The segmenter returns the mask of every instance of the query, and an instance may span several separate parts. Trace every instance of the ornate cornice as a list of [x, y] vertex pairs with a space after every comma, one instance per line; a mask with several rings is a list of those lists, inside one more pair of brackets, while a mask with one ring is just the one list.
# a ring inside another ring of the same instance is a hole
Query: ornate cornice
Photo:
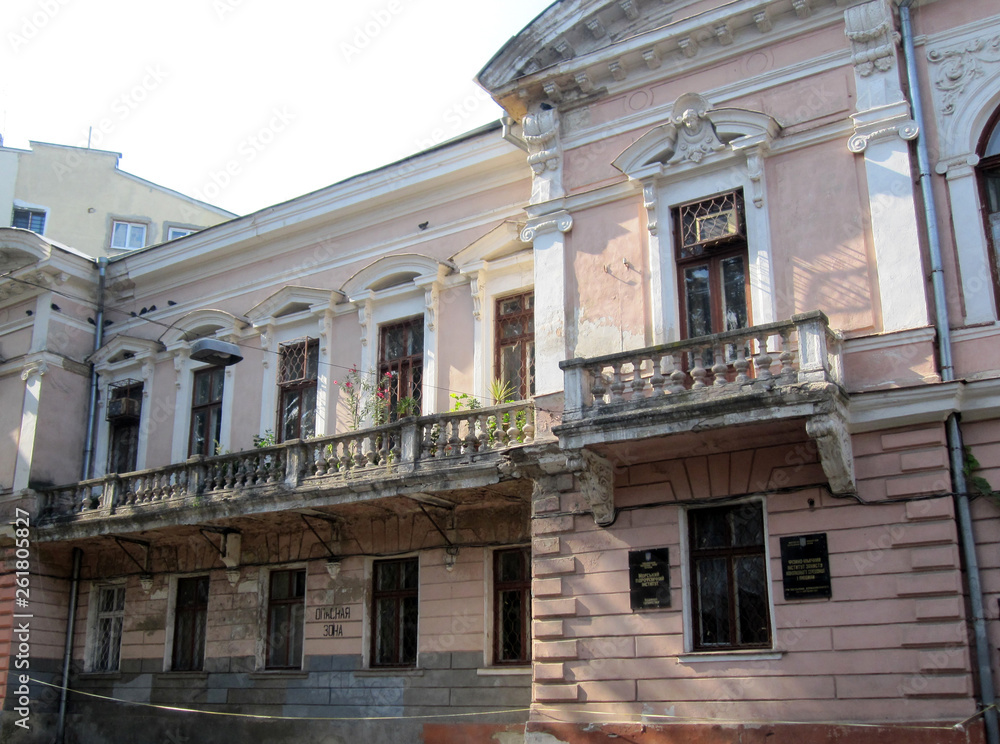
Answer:
[[886, 0], [873, 0], [867, 3], [848, 8], [845, 12], [846, 34], [852, 45], [852, 62], [855, 66], [859, 75], [866, 77], [876, 72], [887, 72], [893, 68], [895, 62], [896, 46], [900, 37], [893, 27], [892, 14]]

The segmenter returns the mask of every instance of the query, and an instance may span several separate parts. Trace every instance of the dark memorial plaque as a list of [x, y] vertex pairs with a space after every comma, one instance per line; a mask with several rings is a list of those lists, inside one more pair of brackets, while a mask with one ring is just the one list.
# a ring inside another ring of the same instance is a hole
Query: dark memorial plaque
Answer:
[[831, 583], [826, 532], [808, 535], [785, 537], [780, 538], [780, 544], [784, 591], [785, 600], [819, 598], [831, 598]]
[[671, 602], [669, 579], [669, 548], [629, 551], [630, 597], [632, 610], [656, 609], [670, 606]]

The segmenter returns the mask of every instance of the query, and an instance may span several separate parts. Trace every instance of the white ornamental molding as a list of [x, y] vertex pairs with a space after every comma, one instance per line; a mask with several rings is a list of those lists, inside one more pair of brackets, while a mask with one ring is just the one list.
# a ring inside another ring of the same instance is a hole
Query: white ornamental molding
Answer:
[[373, 301], [371, 297], [367, 297], [363, 302], [358, 304], [358, 318], [360, 326], [360, 341], [363, 346], [367, 346], [369, 342], [369, 336], [371, 329], [373, 314]]
[[643, 205], [647, 212], [647, 228], [650, 234], [654, 236], [658, 233], [657, 193], [657, 189], [654, 183], [648, 181], [643, 187]]
[[426, 328], [430, 331], [435, 331], [437, 316], [439, 306], [440, 290], [438, 282], [433, 282], [425, 291], [425, 322]]
[[892, 14], [885, 0], [876, 0], [849, 8], [845, 12], [846, 34], [852, 45], [852, 62], [861, 76], [866, 77], [877, 71], [886, 72], [892, 69], [895, 59], [895, 46], [901, 37], [893, 28]]
[[573, 225], [573, 220], [572, 215], [568, 212], [563, 210], [559, 212], [548, 214], [530, 221], [522, 231], [520, 235], [520, 240], [527, 243], [532, 242], [538, 234], [539, 235], [556, 231], [563, 233], [569, 232]]
[[864, 133], [857, 132], [849, 139], [848, 148], [852, 153], [861, 153], [865, 151], [870, 143], [880, 140], [889, 139], [896, 136], [907, 141], [915, 139], [919, 133], [919, 128], [916, 122], [911, 119], [904, 123], [892, 125]]
[[43, 377], [48, 371], [48, 363], [44, 360], [36, 360], [26, 363], [22, 369], [21, 380], [27, 382], [33, 376]]
[[470, 286], [473, 303], [474, 318], [477, 320], [482, 320], [482, 309], [484, 301], [486, 281], [486, 270], [479, 270], [470, 282]]
[[528, 148], [527, 161], [533, 172], [532, 187], [530, 203], [535, 204], [564, 195], [562, 183], [562, 153], [559, 138], [559, 120], [557, 111], [551, 104], [543, 102], [525, 116], [522, 125], [522, 137]]
[[675, 103], [669, 121], [675, 126], [676, 140], [674, 152], [665, 164], [670, 165], [687, 162], [698, 163], [709, 155], [725, 149], [725, 145], [718, 137], [713, 123], [707, 114], [709, 107], [708, 101], [700, 94], [688, 93], [679, 97]]
[[946, 116], [954, 113], [957, 99], [965, 92], [973, 81], [986, 74], [985, 65], [1000, 63], [1000, 35], [990, 37], [981, 37], [956, 46], [928, 51], [927, 58], [935, 67], [933, 85], [942, 97], [941, 113]]

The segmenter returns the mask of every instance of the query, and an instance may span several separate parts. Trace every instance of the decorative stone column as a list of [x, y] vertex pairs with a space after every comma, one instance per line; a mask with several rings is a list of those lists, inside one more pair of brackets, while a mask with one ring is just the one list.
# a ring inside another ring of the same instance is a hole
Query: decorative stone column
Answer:
[[28, 487], [30, 478], [43, 376], [48, 372], [48, 364], [45, 360], [38, 359], [27, 362], [22, 369], [21, 378], [26, 384], [23, 403], [13, 484], [13, 489], [15, 493]]
[[929, 320], [910, 157], [907, 141], [916, 138], [918, 131], [902, 91], [896, 48], [899, 36], [894, 30], [892, 13], [888, 0], [874, 0], [845, 10], [846, 32], [851, 42], [857, 92], [858, 112], [852, 115], [856, 129], [848, 144], [849, 151], [864, 155], [872, 235], [881, 304], [882, 330], [888, 332], [927, 326]]

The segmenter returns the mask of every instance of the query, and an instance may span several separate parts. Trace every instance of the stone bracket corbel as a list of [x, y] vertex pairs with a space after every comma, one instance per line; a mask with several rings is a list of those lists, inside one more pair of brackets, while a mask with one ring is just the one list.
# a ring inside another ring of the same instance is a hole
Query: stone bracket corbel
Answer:
[[609, 526], [615, 521], [616, 515], [614, 504], [614, 469], [609, 461], [590, 451], [582, 450], [579, 455], [571, 458], [570, 466], [578, 469], [576, 475], [581, 493], [591, 510], [596, 524], [600, 526]]
[[573, 216], [567, 211], [561, 210], [557, 212], [545, 214], [530, 220], [520, 234], [520, 241], [527, 243], [532, 242], [537, 235], [555, 231], [566, 233], [570, 231], [573, 225]]
[[831, 491], [835, 494], [856, 493], [856, 487], [851, 440], [846, 421], [841, 415], [835, 413], [812, 416], [806, 423], [806, 431], [810, 438], [816, 441], [823, 470], [828, 479]]

